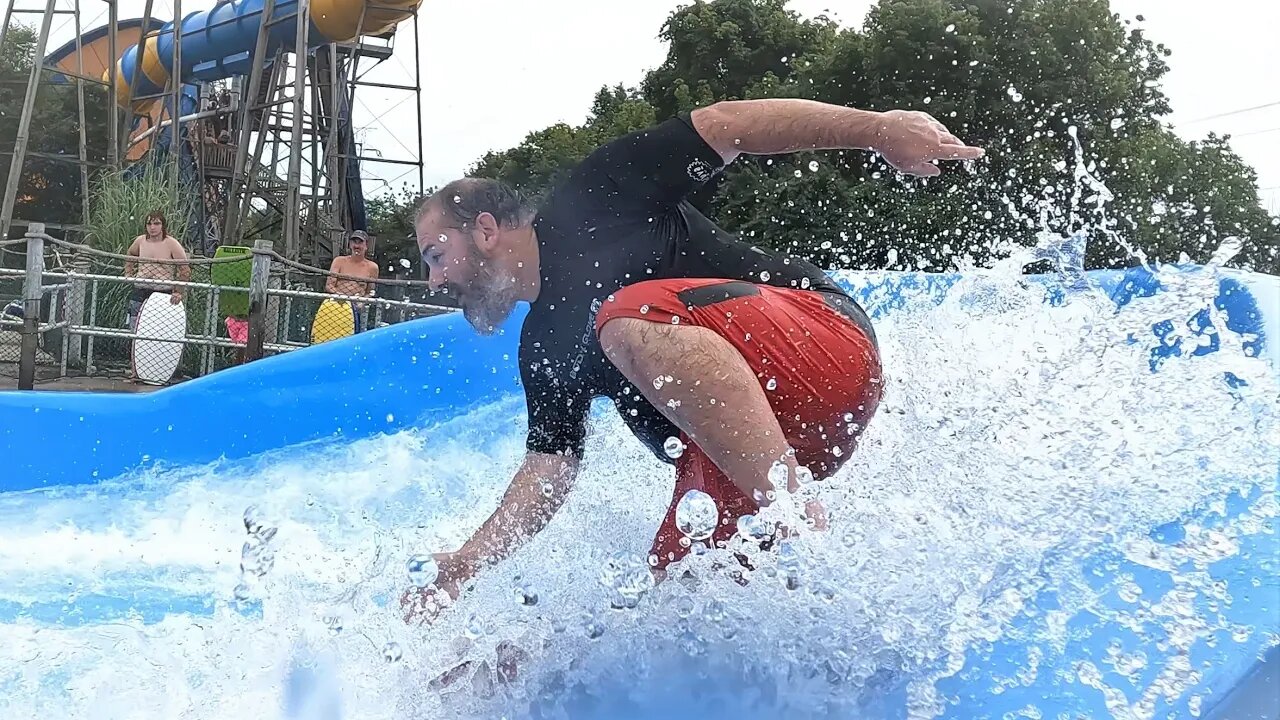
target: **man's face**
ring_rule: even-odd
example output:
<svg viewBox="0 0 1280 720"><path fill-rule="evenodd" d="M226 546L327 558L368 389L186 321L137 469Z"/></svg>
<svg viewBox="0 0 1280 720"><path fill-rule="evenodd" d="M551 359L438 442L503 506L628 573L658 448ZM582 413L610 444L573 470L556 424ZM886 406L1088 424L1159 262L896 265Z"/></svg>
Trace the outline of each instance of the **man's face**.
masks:
<svg viewBox="0 0 1280 720"><path fill-rule="evenodd" d="M443 290L456 298L464 316L476 331L485 335L491 334L509 317L517 302L515 278L482 253L477 246L480 229L461 229L447 225L448 218L431 208L418 223L415 229L423 260L429 271L429 283L433 290Z"/></svg>
<svg viewBox="0 0 1280 720"><path fill-rule="evenodd" d="M352 237L349 242L352 254L358 256L365 256L367 249L367 243L365 239L358 237Z"/></svg>

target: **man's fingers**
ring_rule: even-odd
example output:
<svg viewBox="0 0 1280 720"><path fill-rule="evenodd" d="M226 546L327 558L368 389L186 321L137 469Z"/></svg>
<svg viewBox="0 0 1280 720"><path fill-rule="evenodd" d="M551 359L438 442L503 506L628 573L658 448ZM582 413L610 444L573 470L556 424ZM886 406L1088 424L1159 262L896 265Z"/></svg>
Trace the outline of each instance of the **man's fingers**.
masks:
<svg viewBox="0 0 1280 720"><path fill-rule="evenodd" d="M931 177L939 175L941 171L939 167L930 163L925 162L912 166L902 168L902 171L917 176Z"/></svg>
<svg viewBox="0 0 1280 720"><path fill-rule="evenodd" d="M952 145L948 144L942 146L939 155L940 159L957 159L964 160L981 158L985 156L985 151L981 148L964 145Z"/></svg>

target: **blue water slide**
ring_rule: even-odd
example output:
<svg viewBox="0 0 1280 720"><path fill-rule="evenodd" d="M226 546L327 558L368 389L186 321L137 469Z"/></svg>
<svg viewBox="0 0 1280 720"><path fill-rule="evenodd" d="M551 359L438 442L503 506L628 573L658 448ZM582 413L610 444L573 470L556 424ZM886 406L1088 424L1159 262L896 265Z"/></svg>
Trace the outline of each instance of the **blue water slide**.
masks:
<svg viewBox="0 0 1280 720"><path fill-rule="evenodd" d="M123 395L34 392L0 392L0 454L6 459L0 494L126 478L161 467L184 467L248 458L288 448L350 441L440 423L521 389L515 362L518 332L526 311L522 305L496 336L480 337L455 313L391 326L222 371L149 394ZM1149 597L1159 597L1170 577L1111 547L1078 560L1082 577L1096 582L1096 598L1088 611L1069 617L1058 670L1017 674L1028 662L1033 626L1061 604L1054 588L1043 590L1000 640L967 650L964 670L937 683L948 702L940 717L960 719L1016 717L1116 717L1115 699L1098 684L1077 679L1073 663L1088 660L1108 682L1121 683L1105 665L1115 651L1147 658L1141 681L1168 691L1154 695L1148 717L1198 717L1213 720L1275 719L1280 688L1280 572L1280 519L1276 512L1254 517L1263 529L1240 538L1238 551L1202 567L1231 601L1196 600L1196 612L1213 613L1219 627L1250 628L1243 640L1218 631L1193 643L1176 683L1154 676L1179 650L1164 636L1135 632L1120 620L1128 606L1109 579L1124 573ZM637 703L633 678L618 672L615 689L594 686L575 717L604 718L630 707L629 717L697 716L705 720L752 716L750 689L706 708L686 666L649 678L653 693L642 693L644 708L608 704L611 696ZM1225 272L1218 281L1213 306L1225 316L1227 325L1280 375L1280 277ZM837 277L878 318L892 316L904 303L943 298L962 276L913 273L849 273ZM1177 341L1162 342L1171 330L1157 323L1141 341L1153 345L1151 373L1178 356L1219 351L1207 310L1190 318ZM1241 516L1258 497L1233 495L1220 508L1188 508L1182 520L1152 530L1150 541L1167 546ZM1118 307L1163 291L1160 279L1141 269L1088 273ZM904 718L905 688L888 688L872 718ZM559 699L572 708L578 690L568 690ZM175 611L210 612L198 603Z"/></svg>
<svg viewBox="0 0 1280 720"><path fill-rule="evenodd" d="M221 2L209 10L190 13L182 18L181 77L185 80L219 80L249 72L254 48L264 9L262 0L248 0L244 2ZM147 44L154 43L153 51L145 45L135 45L125 50L118 67L123 89L119 101L123 104L135 97L162 93L164 81L173 73L175 35L173 21L153 30ZM292 47L296 36L292 23L282 22L271 26L268 36L268 54L281 47ZM296 0L282 0L275 4L275 17L289 16L297 10ZM312 24L308 35L313 46L328 42ZM138 54L145 50L143 65L139 73ZM156 74L156 66L163 68L163 74Z"/></svg>

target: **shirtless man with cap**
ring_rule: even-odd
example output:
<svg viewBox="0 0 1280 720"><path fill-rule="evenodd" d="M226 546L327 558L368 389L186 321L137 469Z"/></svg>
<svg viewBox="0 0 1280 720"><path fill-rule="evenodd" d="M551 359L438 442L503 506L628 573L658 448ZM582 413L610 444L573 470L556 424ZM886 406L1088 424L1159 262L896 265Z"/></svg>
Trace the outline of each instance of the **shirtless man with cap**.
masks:
<svg viewBox="0 0 1280 720"><path fill-rule="evenodd" d="M365 277L375 282L379 277L378 265L367 257L368 245L368 235L362 230L354 230L349 237L350 254L334 258L329 272L339 275ZM376 283L336 277L332 275L327 278L325 289L331 294L365 297L373 297L376 293ZM355 324L355 333L362 332L363 303L351 303Z"/></svg>

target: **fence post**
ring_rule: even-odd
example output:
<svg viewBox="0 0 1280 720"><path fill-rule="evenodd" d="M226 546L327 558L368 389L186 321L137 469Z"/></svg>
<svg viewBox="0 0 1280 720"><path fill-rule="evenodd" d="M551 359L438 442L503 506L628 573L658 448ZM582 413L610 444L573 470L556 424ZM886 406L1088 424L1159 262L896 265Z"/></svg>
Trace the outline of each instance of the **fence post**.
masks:
<svg viewBox="0 0 1280 720"><path fill-rule="evenodd" d="M254 243L249 293L250 302L248 320L248 333L246 353L246 362L262 359L265 335L265 312L267 305L267 293L271 261L271 245L268 240L258 239Z"/></svg>
<svg viewBox="0 0 1280 720"><path fill-rule="evenodd" d="M24 302L24 322L21 341L18 390L32 390L34 386L36 357L38 344L42 289L43 264L43 238L45 227L43 223L29 223L26 234L26 271L23 294Z"/></svg>
<svg viewBox="0 0 1280 720"><path fill-rule="evenodd" d="M393 264L393 277L396 282L389 290L390 299L401 302L405 301L407 297L407 286L404 282L408 280L408 270L398 261ZM401 306L396 306L387 313L390 317L389 322L395 324L403 322L405 317L405 309Z"/></svg>
<svg viewBox="0 0 1280 720"><path fill-rule="evenodd" d="M83 326L87 324L88 288L92 281L76 279L71 282L71 289L68 295L68 303L66 315L68 324ZM71 344L70 354L74 356L77 366L87 369L85 354L86 337L78 334L72 334L69 328L64 335ZM89 255L78 253L71 260L70 265L73 273L83 275L91 273L92 265Z"/></svg>

